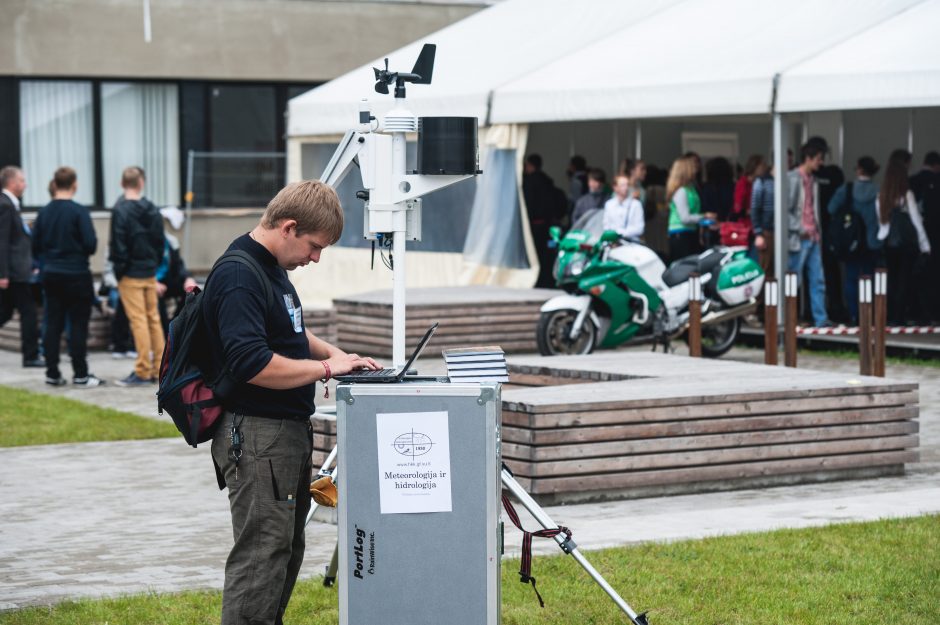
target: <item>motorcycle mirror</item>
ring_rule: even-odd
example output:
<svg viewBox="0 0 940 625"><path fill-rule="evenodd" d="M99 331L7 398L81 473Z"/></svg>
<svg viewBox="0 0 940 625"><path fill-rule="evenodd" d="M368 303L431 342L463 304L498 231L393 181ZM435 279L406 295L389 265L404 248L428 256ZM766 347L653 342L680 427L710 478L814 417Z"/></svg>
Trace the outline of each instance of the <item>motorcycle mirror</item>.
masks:
<svg viewBox="0 0 940 625"><path fill-rule="evenodd" d="M561 228L558 226L551 226L549 232L550 238L556 242L560 241L561 237Z"/></svg>
<svg viewBox="0 0 940 625"><path fill-rule="evenodd" d="M616 231L612 230L607 230L602 233L600 240L601 243L614 243L619 241L620 235Z"/></svg>

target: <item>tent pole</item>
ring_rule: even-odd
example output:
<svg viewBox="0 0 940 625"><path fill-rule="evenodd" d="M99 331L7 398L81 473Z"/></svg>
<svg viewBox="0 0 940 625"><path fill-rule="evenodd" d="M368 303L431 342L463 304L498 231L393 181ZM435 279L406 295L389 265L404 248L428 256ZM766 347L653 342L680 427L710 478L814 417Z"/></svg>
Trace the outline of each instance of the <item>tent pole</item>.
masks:
<svg viewBox="0 0 940 625"><path fill-rule="evenodd" d="M635 129L635 159L642 159L642 128L641 121L637 119Z"/></svg>
<svg viewBox="0 0 940 625"><path fill-rule="evenodd" d="M774 253L775 275L777 279L777 284L783 284L788 252L788 231L785 210L784 194L786 189L785 178L787 174L786 165L786 150L783 140L783 121L780 113L774 111L773 115L774 187ZM779 310L779 321L782 322L782 317L785 307L781 306Z"/></svg>
<svg viewBox="0 0 940 625"><path fill-rule="evenodd" d="M839 165L841 169L845 170L844 139L844 113L840 111L839 122L838 138L839 160Z"/></svg>
<svg viewBox="0 0 940 625"><path fill-rule="evenodd" d="M618 170L619 139L619 129L617 121L612 121L612 166L611 168L612 176L615 175Z"/></svg>
<svg viewBox="0 0 940 625"><path fill-rule="evenodd" d="M914 151L914 110L909 108L908 115L908 128L907 149L912 155Z"/></svg>

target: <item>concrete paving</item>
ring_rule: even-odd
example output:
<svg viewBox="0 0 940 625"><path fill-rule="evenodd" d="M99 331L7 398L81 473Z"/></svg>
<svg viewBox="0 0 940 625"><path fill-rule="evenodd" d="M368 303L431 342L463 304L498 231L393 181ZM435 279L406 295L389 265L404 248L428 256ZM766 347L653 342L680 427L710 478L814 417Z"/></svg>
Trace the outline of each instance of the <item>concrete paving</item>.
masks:
<svg viewBox="0 0 940 625"><path fill-rule="evenodd" d="M217 489L207 447L193 450L179 439L71 444L0 449L0 590L0 610L56 602L71 598L221 587L224 561L232 542L226 495ZM936 367L889 366L889 376L920 382L922 462L910 466L906 476L615 502L550 507L545 510L557 522L571 528L582 550L647 541L672 540L782 528L940 513L940 373ZM20 369L18 354L0 353L0 383L68 397L157 418L152 388L123 389L110 385L96 389L53 389L42 384L42 371ZM307 529L308 548L302 576L321 575L335 544L335 526L313 522ZM131 370L132 360L112 360L108 354L93 354L91 371L112 381ZM812 356L801 358L800 366L854 374L857 362ZM506 527L507 555L517 555L522 536ZM760 362L760 351L738 348L725 357ZM437 359L422 362L421 373L438 373L442 367ZM557 553L553 541L536 541L536 553ZM537 524L523 512L525 527L535 529Z"/></svg>

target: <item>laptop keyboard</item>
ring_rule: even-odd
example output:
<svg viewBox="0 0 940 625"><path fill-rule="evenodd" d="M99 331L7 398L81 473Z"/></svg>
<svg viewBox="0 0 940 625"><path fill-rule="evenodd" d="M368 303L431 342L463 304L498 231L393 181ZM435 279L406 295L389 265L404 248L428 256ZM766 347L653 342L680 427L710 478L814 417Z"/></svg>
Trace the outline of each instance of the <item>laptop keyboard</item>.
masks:
<svg viewBox="0 0 940 625"><path fill-rule="evenodd" d="M391 376L397 374L397 370L392 368L384 368L386 369L372 370L361 370L353 371L348 375L354 375L364 377Z"/></svg>

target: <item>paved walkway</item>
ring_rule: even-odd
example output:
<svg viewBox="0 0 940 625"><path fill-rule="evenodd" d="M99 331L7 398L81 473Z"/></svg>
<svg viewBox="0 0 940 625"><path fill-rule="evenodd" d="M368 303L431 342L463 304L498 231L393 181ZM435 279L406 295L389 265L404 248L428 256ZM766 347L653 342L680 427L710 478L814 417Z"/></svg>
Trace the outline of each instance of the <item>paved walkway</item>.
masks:
<svg viewBox="0 0 940 625"><path fill-rule="evenodd" d="M0 610L54 602L69 598L221 587L224 561L232 540L226 497L216 486L207 448L190 449L179 439L39 446L0 449L0 589ZM581 548L588 549L653 540L669 540L788 527L804 527L839 522L940 513L940 370L899 365L888 369L892 377L917 380L921 386L921 427L922 461L900 477L546 508L555 521L571 527ZM52 389L41 384L41 371L19 369L18 355L0 352L0 383L82 399L87 402L156 417L153 388L121 389L110 385L97 389ZM320 575L335 545L335 526L312 522L307 531L308 550L302 576ZM94 354L91 371L112 381L130 371L131 361L112 361L108 355ZM851 373L858 369L854 362L808 356L800 360L802 366ZM506 528L507 554L517 555L522 536ZM754 350L736 350L729 357L760 362L761 354ZM537 553L558 552L551 541L536 541ZM439 364L428 360L421 372L434 373ZM535 522L523 515L525 526L535 528Z"/></svg>

